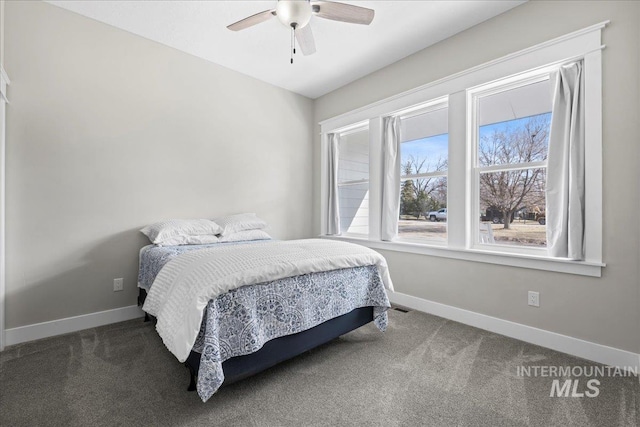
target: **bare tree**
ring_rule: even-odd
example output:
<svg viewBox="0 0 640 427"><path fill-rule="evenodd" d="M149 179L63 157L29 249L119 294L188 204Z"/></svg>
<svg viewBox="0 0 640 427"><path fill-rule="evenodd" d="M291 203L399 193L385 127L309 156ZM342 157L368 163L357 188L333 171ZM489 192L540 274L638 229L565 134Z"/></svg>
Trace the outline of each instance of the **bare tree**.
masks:
<svg viewBox="0 0 640 427"><path fill-rule="evenodd" d="M442 201L442 194L445 194L445 202L446 200L446 181L440 177L422 177L404 181L401 193L401 211L407 214L411 213L418 218L430 210L438 208ZM402 166L404 175L415 175L428 172L439 171L443 171L447 169L447 161L440 158L431 165L428 158L418 158L414 156L410 156Z"/></svg>
<svg viewBox="0 0 640 427"><path fill-rule="evenodd" d="M400 201L400 211L401 215L416 215L416 205L415 188L413 180L409 179L402 182ZM408 175L412 173L412 165L408 162L402 165L403 175ZM419 211L418 215L416 219L419 219Z"/></svg>
<svg viewBox="0 0 640 427"><path fill-rule="evenodd" d="M550 119L549 114L530 117L523 125L513 128L507 128L502 131L495 131L489 136L482 137L479 143L479 166L487 166L513 164L542 161L546 159L547 154L549 123ZM525 207L541 204L544 199L545 176L544 169L538 168L526 168L517 170L490 172L480 174L480 200L487 207L500 210L505 229L509 228L515 212Z"/></svg>

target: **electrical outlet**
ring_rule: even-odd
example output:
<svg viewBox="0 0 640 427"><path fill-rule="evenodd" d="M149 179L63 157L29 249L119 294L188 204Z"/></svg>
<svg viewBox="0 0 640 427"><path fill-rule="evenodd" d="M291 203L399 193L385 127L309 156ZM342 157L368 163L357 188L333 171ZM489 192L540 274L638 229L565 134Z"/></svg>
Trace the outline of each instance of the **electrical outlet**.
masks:
<svg viewBox="0 0 640 427"><path fill-rule="evenodd" d="M539 296L539 292L532 291L528 291L528 305L530 306L539 307L540 305Z"/></svg>
<svg viewBox="0 0 640 427"><path fill-rule="evenodd" d="M114 292L119 291L123 291L123 278L115 278L113 282L113 288Z"/></svg>

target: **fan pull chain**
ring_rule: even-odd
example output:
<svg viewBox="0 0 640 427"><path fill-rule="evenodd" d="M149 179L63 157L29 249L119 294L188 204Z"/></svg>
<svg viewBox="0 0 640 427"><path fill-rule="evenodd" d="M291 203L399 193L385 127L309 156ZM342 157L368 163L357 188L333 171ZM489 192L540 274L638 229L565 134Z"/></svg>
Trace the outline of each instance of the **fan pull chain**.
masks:
<svg viewBox="0 0 640 427"><path fill-rule="evenodd" d="M291 35L291 59L290 61L292 65L293 63L293 56L296 52L295 45L295 26L293 25L290 27L292 28Z"/></svg>

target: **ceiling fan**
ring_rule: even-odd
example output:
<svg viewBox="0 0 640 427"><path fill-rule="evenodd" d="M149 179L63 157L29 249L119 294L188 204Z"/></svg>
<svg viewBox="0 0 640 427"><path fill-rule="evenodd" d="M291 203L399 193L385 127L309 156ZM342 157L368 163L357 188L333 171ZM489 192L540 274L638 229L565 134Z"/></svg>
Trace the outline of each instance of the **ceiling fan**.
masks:
<svg viewBox="0 0 640 427"><path fill-rule="evenodd" d="M375 14L374 10L349 4L327 1L293 0L278 0L275 9L267 10L258 13L231 24L227 28L234 31L239 31L268 20L275 16L292 31L292 52L291 63L293 63L293 54L295 54L295 45L294 38L298 43L304 56L310 55L316 52L314 39L309 22L312 15L326 19L356 24L369 25L372 21Z"/></svg>

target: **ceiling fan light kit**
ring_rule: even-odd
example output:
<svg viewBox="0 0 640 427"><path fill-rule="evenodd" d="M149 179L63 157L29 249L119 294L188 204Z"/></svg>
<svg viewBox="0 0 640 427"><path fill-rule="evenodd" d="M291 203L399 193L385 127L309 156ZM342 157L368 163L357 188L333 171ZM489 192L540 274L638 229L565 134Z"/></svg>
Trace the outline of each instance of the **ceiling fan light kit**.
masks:
<svg viewBox="0 0 640 427"><path fill-rule="evenodd" d="M292 30L292 52L291 63L293 63L293 55L295 51L295 41L297 41L304 55L310 55L316 52L314 39L309 22L312 15L322 18L331 20L364 25L370 25L375 15L375 10L343 3L324 1L293 0L278 0L275 9L263 11L231 24L227 28L233 31L239 31L268 20L274 16L284 25Z"/></svg>
<svg viewBox="0 0 640 427"><path fill-rule="evenodd" d="M306 0L281 0L277 2L276 9L276 15L280 22L289 28L301 28L305 26L309 23L312 13L312 8L310 2Z"/></svg>

